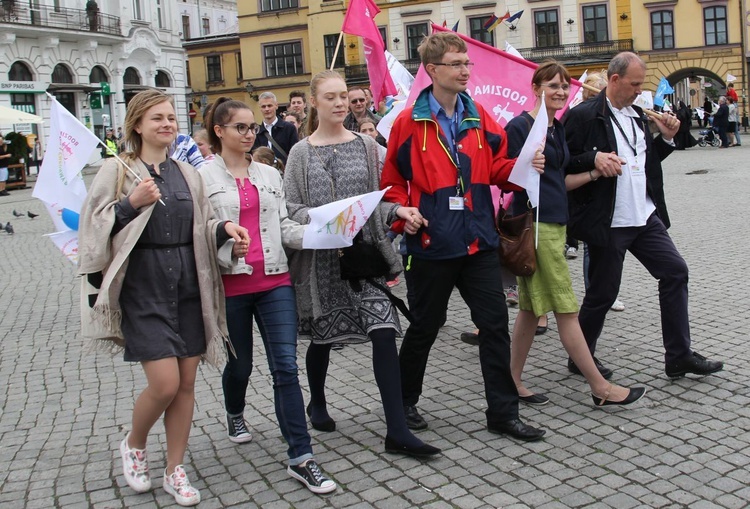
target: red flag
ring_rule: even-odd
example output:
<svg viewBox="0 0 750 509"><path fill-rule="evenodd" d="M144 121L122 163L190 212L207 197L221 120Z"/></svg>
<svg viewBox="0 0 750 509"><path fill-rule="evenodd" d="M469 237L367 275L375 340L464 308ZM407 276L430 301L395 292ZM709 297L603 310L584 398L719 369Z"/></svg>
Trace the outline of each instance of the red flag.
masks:
<svg viewBox="0 0 750 509"><path fill-rule="evenodd" d="M342 32L362 37L364 46L366 63L374 101L376 105L387 95L394 95L398 92L389 72L386 59L384 42L373 18L381 11L372 0L351 0L346 13L342 27Z"/></svg>
<svg viewBox="0 0 750 509"><path fill-rule="evenodd" d="M506 52L473 39L460 33L456 34L466 42L469 58L476 64L471 73L467 87L467 91L475 101L479 103L504 127L510 120L525 110L530 112L535 106L535 99L531 85L531 80L537 64L514 56ZM420 91L432 83L423 66L420 66L406 104L412 105ZM572 101L580 86L579 80L571 79L568 104ZM432 27L434 32L447 31L434 23ZM555 115L559 119L567 106Z"/></svg>

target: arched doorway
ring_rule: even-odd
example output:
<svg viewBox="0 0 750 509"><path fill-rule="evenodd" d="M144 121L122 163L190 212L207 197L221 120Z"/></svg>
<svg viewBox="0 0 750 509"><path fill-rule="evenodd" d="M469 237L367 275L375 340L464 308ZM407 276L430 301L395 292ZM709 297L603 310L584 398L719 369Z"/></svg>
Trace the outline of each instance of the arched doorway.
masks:
<svg viewBox="0 0 750 509"><path fill-rule="evenodd" d="M35 95L27 93L14 93L10 94L11 106L16 109L32 114L36 114ZM8 72L8 80L13 81L30 82L34 80L33 74L28 65L20 61L15 61L11 66Z"/></svg>
<svg viewBox="0 0 750 509"><path fill-rule="evenodd" d="M130 101L139 91L143 89L140 75L134 67L127 67L123 75L123 88L126 106Z"/></svg>
<svg viewBox="0 0 750 509"><path fill-rule="evenodd" d="M101 108L92 108L92 117L94 132L99 139L104 139L105 135L105 128L113 126L112 121L112 95L101 95ZM89 83L97 85L103 82L109 82L110 80L106 70L100 65L96 65L92 69L89 76ZM100 92L92 92L92 94L97 94Z"/></svg>
<svg viewBox="0 0 750 509"><path fill-rule="evenodd" d="M73 84L74 82L73 74L67 66L59 62L55 67L51 76L53 84ZM75 99L75 93L71 92L53 91L53 95L57 98L58 102L68 110L73 115L77 117L77 107Z"/></svg>
<svg viewBox="0 0 750 509"><path fill-rule="evenodd" d="M159 88L169 88L172 86L170 77L165 71L157 70L155 77L155 86Z"/></svg>

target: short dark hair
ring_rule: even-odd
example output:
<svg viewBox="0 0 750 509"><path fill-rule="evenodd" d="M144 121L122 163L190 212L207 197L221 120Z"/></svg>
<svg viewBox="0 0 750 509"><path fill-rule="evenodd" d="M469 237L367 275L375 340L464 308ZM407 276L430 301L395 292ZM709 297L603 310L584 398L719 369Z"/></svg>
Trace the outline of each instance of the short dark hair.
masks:
<svg viewBox="0 0 750 509"><path fill-rule="evenodd" d="M292 99L297 97L302 98L303 102L307 103L306 102L306 95L304 91L299 90L295 90L289 93L289 101L291 102Z"/></svg>

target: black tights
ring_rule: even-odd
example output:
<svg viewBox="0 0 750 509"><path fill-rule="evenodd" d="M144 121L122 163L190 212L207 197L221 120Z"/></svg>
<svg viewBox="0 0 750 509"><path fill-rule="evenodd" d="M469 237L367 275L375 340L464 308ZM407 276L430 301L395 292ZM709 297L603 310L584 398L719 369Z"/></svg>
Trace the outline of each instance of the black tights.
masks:
<svg viewBox="0 0 750 509"><path fill-rule="evenodd" d="M406 425L401 392L400 370L394 330L387 328L374 330L369 333L372 346L372 355L374 375L381 395L387 427L387 435L400 444L411 446L418 446L423 443L409 431ZM326 409L325 384L329 363L331 345L310 344L306 357L306 365L310 394L311 419L318 422L330 419Z"/></svg>

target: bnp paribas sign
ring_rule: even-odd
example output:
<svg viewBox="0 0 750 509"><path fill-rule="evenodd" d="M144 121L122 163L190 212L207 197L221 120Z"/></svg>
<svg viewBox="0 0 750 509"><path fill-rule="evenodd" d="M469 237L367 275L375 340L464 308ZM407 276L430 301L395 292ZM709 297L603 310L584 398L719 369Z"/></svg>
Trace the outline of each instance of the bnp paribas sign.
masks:
<svg viewBox="0 0 750 509"><path fill-rule="evenodd" d="M49 85L48 83L39 81L0 81L0 93L45 93Z"/></svg>

